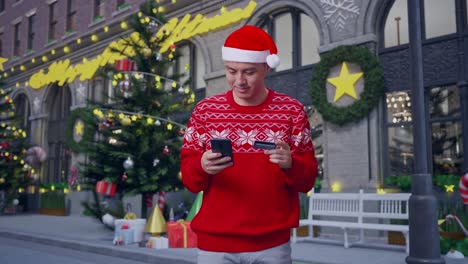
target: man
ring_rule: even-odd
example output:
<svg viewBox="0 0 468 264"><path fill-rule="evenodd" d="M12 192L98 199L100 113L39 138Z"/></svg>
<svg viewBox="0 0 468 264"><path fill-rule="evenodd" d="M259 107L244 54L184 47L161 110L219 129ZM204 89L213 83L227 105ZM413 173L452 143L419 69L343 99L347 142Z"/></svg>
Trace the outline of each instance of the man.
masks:
<svg viewBox="0 0 468 264"><path fill-rule="evenodd" d="M226 78L231 90L225 93L204 99L195 107L188 125L181 153L181 167L183 184L192 192L204 191L202 207L190 225L198 236L198 263L208 264L215 263L257 263L280 264L291 263L290 228L298 226L299 214L298 192L307 192L312 188L317 172L317 164L314 153L309 124L303 105L295 99L265 87L264 80L271 67L279 65L276 45L270 36L260 28L252 26L245 26L230 34L221 50L226 70ZM232 141L233 159L211 151L210 140L214 138L227 138ZM276 148L267 150L254 148L254 141L266 141L275 143Z"/></svg>

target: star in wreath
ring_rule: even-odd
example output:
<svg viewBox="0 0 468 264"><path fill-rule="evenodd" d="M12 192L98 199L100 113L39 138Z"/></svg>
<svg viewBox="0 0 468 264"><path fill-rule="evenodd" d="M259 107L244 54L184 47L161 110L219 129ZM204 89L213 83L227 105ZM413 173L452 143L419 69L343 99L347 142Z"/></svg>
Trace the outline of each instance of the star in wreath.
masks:
<svg viewBox="0 0 468 264"><path fill-rule="evenodd" d="M367 47L353 46L340 46L322 55L321 60L314 68L314 72L311 82L311 91L312 104L322 116L324 120L341 126L349 123L356 122L367 116L375 107L384 94L384 75L383 70L376 56ZM348 95L356 100L352 104L345 106L338 106L333 103L341 99L343 95ZM327 98L327 81L336 87L334 102L329 102ZM338 65L342 65L341 71L339 76L330 78L330 69ZM362 92L357 96L354 85L361 78L363 78L364 86ZM358 65L361 69L363 73L349 73L348 66L350 63Z"/></svg>
<svg viewBox="0 0 468 264"><path fill-rule="evenodd" d="M362 72L351 74L348 69L346 62L343 61L341 71L339 76L327 79L327 81L336 87L336 90L334 98L334 102L336 102L345 94L350 96L354 98L354 99L358 99L354 86L357 81L361 78L363 74Z"/></svg>

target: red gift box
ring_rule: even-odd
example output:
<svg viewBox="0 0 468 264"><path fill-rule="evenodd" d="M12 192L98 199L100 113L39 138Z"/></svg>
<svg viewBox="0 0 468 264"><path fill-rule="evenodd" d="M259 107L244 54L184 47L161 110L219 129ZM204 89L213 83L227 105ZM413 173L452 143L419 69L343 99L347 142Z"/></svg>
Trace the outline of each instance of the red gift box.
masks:
<svg viewBox="0 0 468 264"><path fill-rule="evenodd" d="M97 193L101 193L105 195L111 196L115 195L117 185L106 181L98 181L96 184L96 191Z"/></svg>
<svg viewBox="0 0 468 264"><path fill-rule="evenodd" d="M136 65L134 61L127 59L122 59L120 60L116 60L116 70L121 71L136 71Z"/></svg>
<svg viewBox="0 0 468 264"><path fill-rule="evenodd" d="M169 248L192 248L197 247L197 236L190 227L191 221L178 220L177 222L167 222L167 234L169 242Z"/></svg>

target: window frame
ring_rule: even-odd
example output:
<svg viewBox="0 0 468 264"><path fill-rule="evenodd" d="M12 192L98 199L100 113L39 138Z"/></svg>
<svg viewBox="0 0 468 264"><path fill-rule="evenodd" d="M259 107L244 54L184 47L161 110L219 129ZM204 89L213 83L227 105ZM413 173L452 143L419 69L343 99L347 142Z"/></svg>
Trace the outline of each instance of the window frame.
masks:
<svg viewBox="0 0 468 264"><path fill-rule="evenodd" d="M13 56L20 56L21 49L21 45L20 32L21 22L20 22L13 24Z"/></svg>
<svg viewBox="0 0 468 264"><path fill-rule="evenodd" d="M34 29L36 14L33 14L28 17L28 35L27 46L27 50L33 50L34 45L34 41L35 33Z"/></svg>
<svg viewBox="0 0 468 264"><path fill-rule="evenodd" d="M48 37L48 41L51 41L56 39L56 32L57 20L55 19L56 3L58 2L54 2L49 4L49 26Z"/></svg>
<svg viewBox="0 0 468 264"><path fill-rule="evenodd" d="M198 76L199 72L197 70L197 60L200 59L204 60L204 58L197 58L197 48L195 44L189 41L185 41L177 45L179 50L185 46L188 46L189 54L189 64L190 68L186 73L185 68L184 70L185 65L181 65L180 59L176 59L172 67L172 74L183 74L187 73L189 82L188 85L194 90L200 90L206 88L206 82L204 87L197 87L197 83L199 76L201 79L204 73Z"/></svg>
<svg viewBox="0 0 468 264"><path fill-rule="evenodd" d="M66 20L65 31L67 32L71 32L75 30L75 16L77 12L75 8L74 7L76 2L73 0L67 0L67 9Z"/></svg>
<svg viewBox="0 0 468 264"><path fill-rule="evenodd" d="M273 39L276 39L276 30L274 24L276 18L283 16L281 15L290 14L291 18L292 44L292 57L291 68L286 69L279 71L272 69L273 72L284 72L293 71L316 64L317 62L309 64L302 65L302 59L301 34L302 23L301 20L301 13L309 17L313 20L308 14L301 10L295 7L288 7L286 8L280 9L272 12L267 15L258 23L260 27L265 29L270 35ZM317 30L319 30L316 24Z"/></svg>
<svg viewBox="0 0 468 264"><path fill-rule="evenodd" d="M3 56L3 50L4 52L3 47L3 39L4 33L2 32L0 32L0 56Z"/></svg>

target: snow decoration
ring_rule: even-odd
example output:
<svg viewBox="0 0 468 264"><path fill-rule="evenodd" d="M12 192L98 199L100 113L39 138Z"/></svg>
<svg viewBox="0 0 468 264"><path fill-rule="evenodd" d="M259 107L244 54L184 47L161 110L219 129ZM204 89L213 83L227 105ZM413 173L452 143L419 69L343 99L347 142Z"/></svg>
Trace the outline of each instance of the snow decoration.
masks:
<svg viewBox="0 0 468 264"><path fill-rule="evenodd" d="M321 0L321 5L325 13L324 17L327 23L334 26L337 31L342 31L348 22L347 20L358 16L360 12L359 6L355 4L355 0Z"/></svg>

